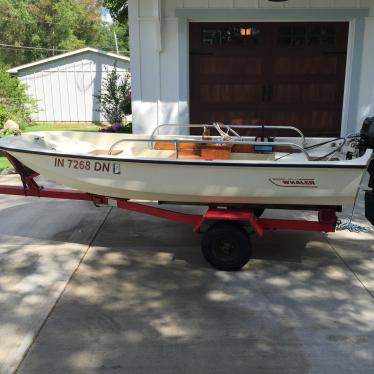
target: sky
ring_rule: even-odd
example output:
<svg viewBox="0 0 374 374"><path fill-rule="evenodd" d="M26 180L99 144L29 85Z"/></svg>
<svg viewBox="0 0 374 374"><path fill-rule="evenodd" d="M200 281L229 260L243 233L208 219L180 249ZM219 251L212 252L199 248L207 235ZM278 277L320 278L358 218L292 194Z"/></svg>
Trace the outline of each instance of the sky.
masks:
<svg viewBox="0 0 374 374"><path fill-rule="evenodd" d="M108 10L106 8L102 8L102 18L105 22L112 23L113 21L110 15Z"/></svg>

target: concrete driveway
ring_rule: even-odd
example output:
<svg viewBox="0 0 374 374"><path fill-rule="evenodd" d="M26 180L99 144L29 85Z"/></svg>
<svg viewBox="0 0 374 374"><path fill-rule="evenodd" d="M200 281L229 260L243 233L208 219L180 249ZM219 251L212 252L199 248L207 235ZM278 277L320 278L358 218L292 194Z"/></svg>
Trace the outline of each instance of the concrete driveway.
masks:
<svg viewBox="0 0 374 374"><path fill-rule="evenodd" d="M87 203L8 197L0 197L1 268L0 283L1 312L0 321L0 372L12 372L18 367L20 373L273 373L373 373L374 362L374 234L340 232L332 234L293 232L276 232L261 238L253 238L254 258L242 272L230 273L215 271L203 261L200 251L200 237L191 235L189 226L114 209L93 207ZM357 211L357 221L364 223L361 198Z"/></svg>

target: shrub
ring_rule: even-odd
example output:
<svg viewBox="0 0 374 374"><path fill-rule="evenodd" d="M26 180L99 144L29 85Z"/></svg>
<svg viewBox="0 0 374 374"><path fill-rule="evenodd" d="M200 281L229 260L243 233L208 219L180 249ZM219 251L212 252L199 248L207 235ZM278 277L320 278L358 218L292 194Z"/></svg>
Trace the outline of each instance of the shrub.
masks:
<svg viewBox="0 0 374 374"><path fill-rule="evenodd" d="M0 129L3 128L5 122L9 119L16 121L20 126L22 128L26 127L30 122L30 115L35 112L37 108L35 100L28 95L26 89L27 85L23 83L17 78L10 75L4 66L0 66Z"/></svg>
<svg viewBox="0 0 374 374"><path fill-rule="evenodd" d="M13 135L17 135L21 134L20 130L14 129L1 129L0 132L0 138Z"/></svg>
<svg viewBox="0 0 374 374"><path fill-rule="evenodd" d="M130 78L129 74L122 76L118 73L116 65L115 64L112 71L107 71L107 75L103 80L102 89L99 95L94 95L97 99L100 106L99 112L101 112L106 120L111 124L122 124L125 116L131 113L131 91Z"/></svg>

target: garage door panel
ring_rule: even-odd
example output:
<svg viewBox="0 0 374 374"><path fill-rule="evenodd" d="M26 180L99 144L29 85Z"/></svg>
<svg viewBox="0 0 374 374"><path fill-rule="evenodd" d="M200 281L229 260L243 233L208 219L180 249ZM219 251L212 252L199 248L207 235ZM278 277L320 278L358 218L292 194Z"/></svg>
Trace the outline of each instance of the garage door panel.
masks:
<svg viewBox="0 0 374 374"><path fill-rule="evenodd" d="M271 86L271 91L272 89L271 96L272 94L271 100L277 103L303 103L303 87L299 84L276 84Z"/></svg>
<svg viewBox="0 0 374 374"><path fill-rule="evenodd" d="M335 83L317 83L291 84L293 83L286 84L280 83L282 84L275 84L271 86L271 100L274 106L281 104L304 104L310 108L320 104L330 107L334 103L338 104L337 99L339 99L340 89Z"/></svg>
<svg viewBox="0 0 374 374"><path fill-rule="evenodd" d="M336 84L332 83L332 84L328 83L326 84L320 83L311 84L305 85L304 90L304 101L307 103L316 103L320 102L327 103L335 103L340 93L340 87Z"/></svg>
<svg viewBox="0 0 374 374"><path fill-rule="evenodd" d="M227 75L237 74L239 71L242 76L249 75L256 75L261 74L262 70L262 58L257 56L257 57L229 56L223 56L221 57L213 55L212 56L200 55L199 62L199 73L202 75L222 75L229 74Z"/></svg>
<svg viewBox="0 0 374 374"><path fill-rule="evenodd" d="M243 125L250 124L256 122L260 121L260 117L258 112L254 111L241 111L217 110L213 111L207 110L201 113L202 120L198 122L204 123L221 122L225 123L229 123L233 125Z"/></svg>
<svg viewBox="0 0 374 374"><path fill-rule="evenodd" d="M311 111L275 111L272 115L270 122L271 124L280 125L285 125L294 126L300 129L304 134L308 134L310 136L335 136L337 131L340 129L340 123L336 119L337 117L336 112L329 110L315 110Z"/></svg>
<svg viewBox="0 0 374 374"><path fill-rule="evenodd" d="M348 34L348 22L318 22L286 23L190 23L190 120L195 123L220 121L230 124L241 124L260 123L279 125L289 124L298 127L311 136L331 136L340 134L343 101Z"/></svg>
<svg viewBox="0 0 374 374"><path fill-rule="evenodd" d="M328 55L316 56L310 55L304 56L300 56L290 53L289 55L281 56L275 58L274 65L274 70L275 74L280 75L334 75L338 73L339 59L340 56L334 56Z"/></svg>
<svg viewBox="0 0 374 374"><path fill-rule="evenodd" d="M261 94L261 90L257 85L235 84L202 84L200 87L200 102L207 104L214 103L218 103L222 104L227 103L233 105L236 103L242 104L249 103L258 103Z"/></svg>

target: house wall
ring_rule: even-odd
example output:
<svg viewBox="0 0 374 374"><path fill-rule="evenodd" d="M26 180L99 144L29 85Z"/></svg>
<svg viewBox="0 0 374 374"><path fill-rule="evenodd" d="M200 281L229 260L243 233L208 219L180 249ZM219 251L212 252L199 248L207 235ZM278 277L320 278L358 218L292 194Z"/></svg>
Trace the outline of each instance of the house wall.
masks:
<svg viewBox="0 0 374 374"><path fill-rule="evenodd" d="M97 95L100 91L103 78L106 76L107 72L112 70L114 65L115 59L111 57L91 52L85 52L80 54L53 61L48 62L22 70L18 74L19 78L28 85L28 93L37 100L39 111L33 118L36 121L59 122L83 122L100 121L104 120L101 115L97 110L99 107L96 100L93 95ZM117 60L117 68L118 72L123 74L129 71L129 62L121 60Z"/></svg>
<svg viewBox="0 0 374 374"><path fill-rule="evenodd" d="M182 22L195 21L207 21L206 14L213 15L209 20L226 21L225 16L215 19L214 14L224 14L218 11L226 10L231 13L243 10L243 21L248 19L262 21L261 10L274 14L273 20L284 20L292 14L307 18L321 10L336 11L346 15L350 21L350 37L348 49L348 65L343 113L342 134L359 129L364 118L369 115L374 115L374 71L373 66L374 57L374 0L290 0L284 3L270 2L266 0L129 0L129 16L132 82L133 116L133 132L150 133L156 125L168 123L188 123L188 49L184 47L188 40L188 27ZM366 15L358 20L348 15L360 9L367 9ZM180 17L184 12L193 11L194 16Z"/></svg>

